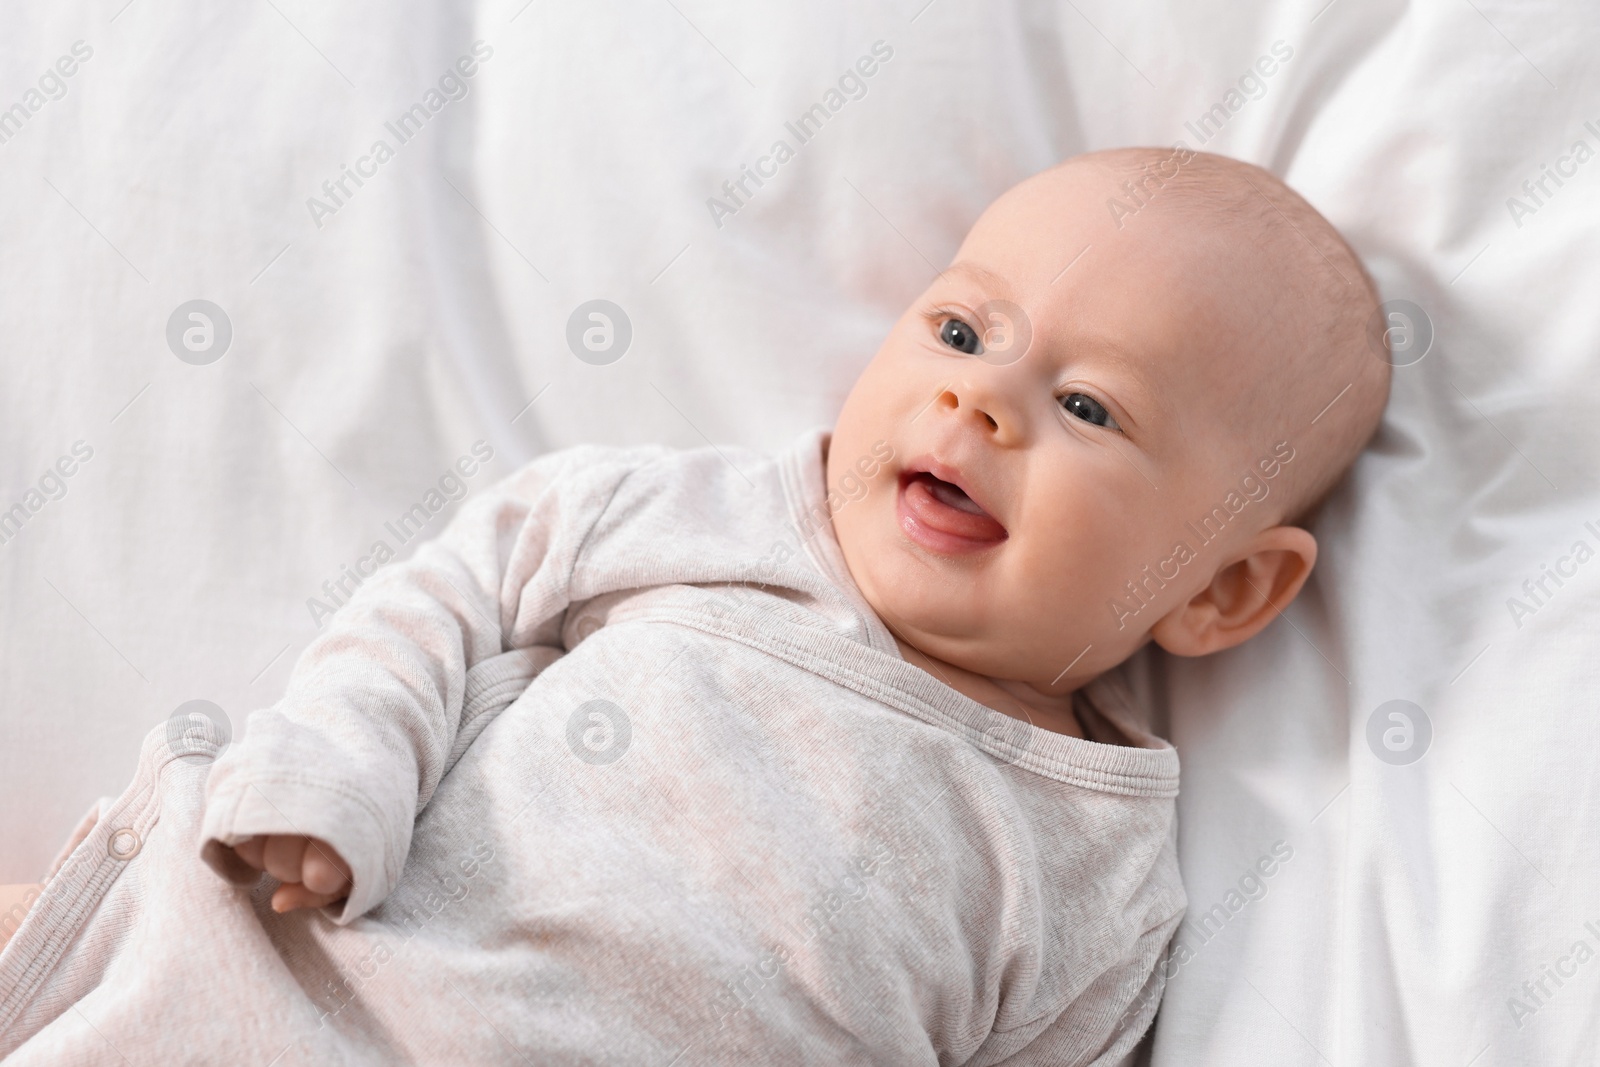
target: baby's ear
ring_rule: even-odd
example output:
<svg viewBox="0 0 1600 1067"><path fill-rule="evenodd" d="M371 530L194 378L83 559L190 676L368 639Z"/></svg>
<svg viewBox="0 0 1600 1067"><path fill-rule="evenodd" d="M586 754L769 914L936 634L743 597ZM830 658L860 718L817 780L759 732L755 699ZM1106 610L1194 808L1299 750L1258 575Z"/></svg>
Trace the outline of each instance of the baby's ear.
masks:
<svg viewBox="0 0 1600 1067"><path fill-rule="evenodd" d="M1151 636L1162 649L1179 656L1202 656L1239 645L1267 626L1298 595L1317 558L1317 545L1312 534L1296 526L1275 526L1257 533L1248 544L1239 549L1215 572L1210 583L1185 603L1170 611L1151 628Z"/></svg>

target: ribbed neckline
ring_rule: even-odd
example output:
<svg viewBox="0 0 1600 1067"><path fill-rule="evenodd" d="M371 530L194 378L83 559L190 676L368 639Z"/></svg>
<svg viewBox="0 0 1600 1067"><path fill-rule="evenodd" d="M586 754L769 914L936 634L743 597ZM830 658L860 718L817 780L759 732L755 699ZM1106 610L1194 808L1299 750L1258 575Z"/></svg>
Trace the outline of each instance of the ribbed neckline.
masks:
<svg viewBox="0 0 1600 1067"><path fill-rule="evenodd" d="M1097 714L1113 723L1134 744L1112 745L1052 732L988 708L903 659L891 633L873 611L854 582L829 521L804 541L809 557L861 616L870 645L806 629L803 638L789 627L789 636L805 644L820 642L829 647L815 649L840 658L840 666L889 688L902 699L887 700L924 720L959 733L999 758L1050 777L1113 792L1176 796L1179 770L1176 749L1144 728L1130 712L1136 700L1116 669L1100 676L1082 690ZM792 520L800 525L809 510L826 501L825 454L832 432L823 426L805 432L779 458L780 476ZM865 692L874 686L865 683L851 686Z"/></svg>

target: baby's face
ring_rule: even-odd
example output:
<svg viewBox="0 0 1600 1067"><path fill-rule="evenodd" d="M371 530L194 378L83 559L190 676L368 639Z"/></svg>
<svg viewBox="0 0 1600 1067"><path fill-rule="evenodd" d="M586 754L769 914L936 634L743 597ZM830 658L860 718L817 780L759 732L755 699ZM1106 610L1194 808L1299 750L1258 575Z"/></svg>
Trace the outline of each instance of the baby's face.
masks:
<svg viewBox="0 0 1600 1067"><path fill-rule="evenodd" d="M1120 662L1145 642L1153 622L1207 586L1240 529L1204 546L1185 524L1209 514L1250 472L1269 498L1249 503L1252 532L1267 524L1272 482L1264 476L1279 436L1254 396L1264 344L1242 342L1272 325L1253 320L1250 293L1266 282L1207 229L1147 210L1116 227L1105 204L1121 192L1105 171L1085 165L1049 173L1012 190L988 210L966 238L953 263L903 315L847 398L829 447L829 484L836 487L881 440L894 451L865 494L837 509L833 523L848 565L868 602L902 640L942 660L991 677L1013 679L1052 693L1067 692ZM1173 550L1186 541L1196 558L1179 563ZM1128 582L1140 583L1144 600L1129 593Z"/></svg>

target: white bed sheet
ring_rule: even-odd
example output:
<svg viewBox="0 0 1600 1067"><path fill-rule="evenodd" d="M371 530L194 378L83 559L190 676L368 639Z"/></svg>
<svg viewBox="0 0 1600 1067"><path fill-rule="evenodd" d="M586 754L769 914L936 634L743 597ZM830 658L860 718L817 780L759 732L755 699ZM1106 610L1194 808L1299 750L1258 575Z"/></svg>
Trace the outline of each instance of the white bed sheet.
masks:
<svg viewBox="0 0 1600 1067"><path fill-rule="evenodd" d="M1600 927L1593 635L1600 563L1575 563L1576 541L1600 550L1595 367L1599 162L1572 158L1576 141L1600 150L1600 14L1577 3L1284 4L834 2L760 9L723 0L318 5L296 0L234 6L69 0L12 9L0 41L0 105L28 111L0 146L0 510L23 501L59 457L93 452L0 549L1 882L34 880L91 799L122 788L143 734L188 699L214 700L236 722L274 698L316 625L308 601L381 540L403 553L392 523L481 442L495 454L464 486L475 490L540 451L582 441L738 442L772 449L832 414L880 338L990 200L1018 179L1082 149L1179 140L1276 45L1292 54L1244 90L1205 147L1270 166L1331 217L1364 255L1386 293L1426 308L1437 335L1426 358L1399 370L1381 438L1321 520L1319 577L1286 618L1242 650L1209 661L1140 663L1185 762L1181 849L1194 914L1224 907L1171 982L1151 1053L1157 1064L1542 1064L1573 1061L1599 1039L1600 955ZM821 130L719 226L707 204L881 40L893 54ZM601 297L626 309L634 340L616 363L586 365L564 343L572 309ZM176 359L165 336L173 310L197 297L224 308L234 335L224 356L203 367ZM1432 744L1416 763L1382 763L1366 740L1371 713L1398 698L1424 709ZM481 40L493 52L405 144L385 130ZM306 204L349 165L371 173L331 214ZM1558 565L1573 573L1534 605L1520 587ZM1521 188L1547 165L1570 172L1535 200ZM394 158L361 163L383 137Z"/></svg>

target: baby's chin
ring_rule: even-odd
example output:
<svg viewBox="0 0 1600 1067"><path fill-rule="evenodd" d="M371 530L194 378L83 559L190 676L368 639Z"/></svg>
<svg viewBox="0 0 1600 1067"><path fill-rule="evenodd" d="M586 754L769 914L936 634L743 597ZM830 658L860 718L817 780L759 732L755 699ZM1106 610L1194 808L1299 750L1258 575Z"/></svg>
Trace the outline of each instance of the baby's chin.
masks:
<svg viewBox="0 0 1600 1067"><path fill-rule="evenodd" d="M991 677L1012 677L1032 673L1027 670L1027 657L1016 655L1017 645L1013 636L1003 630L974 625L970 615L954 610L943 610L941 605L900 602L873 606L899 641L943 662L973 673Z"/></svg>

